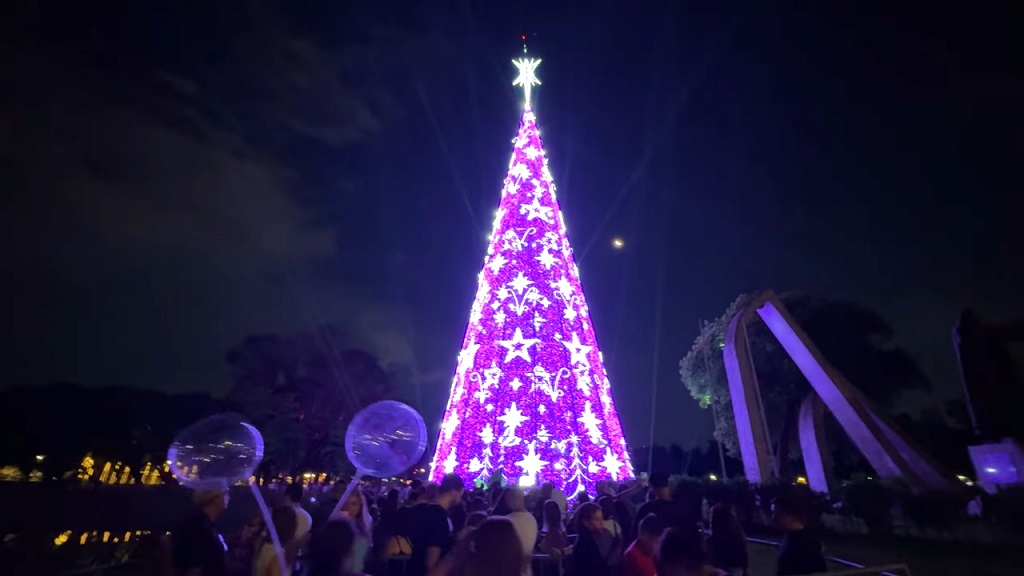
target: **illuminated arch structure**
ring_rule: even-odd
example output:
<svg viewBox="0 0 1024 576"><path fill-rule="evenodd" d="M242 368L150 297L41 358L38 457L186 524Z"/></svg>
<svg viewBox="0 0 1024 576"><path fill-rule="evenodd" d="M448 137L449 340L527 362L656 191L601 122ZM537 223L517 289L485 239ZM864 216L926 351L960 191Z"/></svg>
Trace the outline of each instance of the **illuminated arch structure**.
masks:
<svg viewBox="0 0 1024 576"><path fill-rule="evenodd" d="M746 308L735 315L727 327L723 354L745 475L751 483L762 483L773 479L773 457L762 403L746 335L747 325L756 312L808 380L814 390L802 404L799 414L799 438L809 487L817 492L828 493L835 489L829 453L825 445L823 426L824 410L828 409L860 452L882 479L901 479L914 491L953 490L958 487L956 480L915 446L828 362L774 294L769 292L760 296Z"/></svg>

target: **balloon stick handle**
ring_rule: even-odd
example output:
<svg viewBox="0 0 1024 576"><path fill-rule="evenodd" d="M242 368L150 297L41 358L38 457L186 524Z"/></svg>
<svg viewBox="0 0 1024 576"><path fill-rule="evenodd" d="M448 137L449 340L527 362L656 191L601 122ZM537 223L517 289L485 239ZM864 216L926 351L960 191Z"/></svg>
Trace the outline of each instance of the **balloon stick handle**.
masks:
<svg viewBox="0 0 1024 576"><path fill-rule="evenodd" d="M255 481L251 481L249 485L259 508L262 514L274 548L280 571L282 575L290 573L287 569L287 563L282 544L273 522L271 514L261 493L258 486Z"/></svg>
<svg viewBox="0 0 1024 576"><path fill-rule="evenodd" d="M335 506L330 515L329 518L333 518L340 512L341 508L348 499L357 485L359 480L363 475L362 471L357 469L356 473L348 484L344 493Z"/></svg>

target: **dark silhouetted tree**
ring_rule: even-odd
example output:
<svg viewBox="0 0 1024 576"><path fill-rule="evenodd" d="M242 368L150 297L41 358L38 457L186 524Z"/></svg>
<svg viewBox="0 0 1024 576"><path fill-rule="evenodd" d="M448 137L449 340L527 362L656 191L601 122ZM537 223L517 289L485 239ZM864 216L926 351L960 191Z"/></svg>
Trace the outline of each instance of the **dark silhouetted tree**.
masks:
<svg viewBox="0 0 1024 576"><path fill-rule="evenodd" d="M311 331L288 337L273 335L251 336L227 354L226 359L233 372L234 382L228 394L228 403L249 418L262 431L266 444L267 464L280 471L296 471L300 469L335 470L344 460L344 433L346 424L358 410L376 401L395 397L392 378L381 366L377 358L367 352L347 347L341 331L331 326L324 326Z"/></svg>

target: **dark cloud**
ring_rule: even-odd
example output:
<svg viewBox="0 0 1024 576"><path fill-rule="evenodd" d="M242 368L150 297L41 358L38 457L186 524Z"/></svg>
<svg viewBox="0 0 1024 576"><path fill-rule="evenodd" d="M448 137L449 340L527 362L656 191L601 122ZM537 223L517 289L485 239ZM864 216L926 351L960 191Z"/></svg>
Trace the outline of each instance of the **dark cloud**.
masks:
<svg viewBox="0 0 1024 576"><path fill-rule="evenodd" d="M200 41L191 52L174 42L140 57L138 39L114 35L86 52L22 44L6 52L4 76L13 80L14 96L5 111L4 159L14 188L2 222L15 240L9 257L18 282L12 287L15 335L5 354L15 384L64 378L87 383L214 389L224 387L221 353L250 333L298 330L320 322L341 322L361 344L400 364L411 361L398 309L357 286L341 283L323 271L344 256L336 225L318 216L318 199L324 194L344 190L345 167L324 163L312 178L296 158L313 149L321 159L343 154L379 130L390 106L381 83L359 77L360 67L373 62L374 43L350 51L319 47L276 22L269 12L250 11L245 24L222 36L219 58L211 58ZM102 64L102 55L114 51L129 54L112 66ZM60 23L32 20L43 29L60 28Z"/></svg>

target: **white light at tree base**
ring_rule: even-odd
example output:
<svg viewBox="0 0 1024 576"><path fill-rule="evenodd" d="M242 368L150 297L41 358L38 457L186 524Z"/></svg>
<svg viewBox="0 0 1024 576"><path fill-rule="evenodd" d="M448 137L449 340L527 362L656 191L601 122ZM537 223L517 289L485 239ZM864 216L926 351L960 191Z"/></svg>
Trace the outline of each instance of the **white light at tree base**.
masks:
<svg viewBox="0 0 1024 576"><path fill-rule="evenodd" d="M632 466L561 213L529 97L529 86L539 84L535 72L539 60L517 62L526 102L477 289L432 462L430 480L438 483L445 473L456 473L469 484L490 483L497 472L510 482L535 485L549 481L568 495L583 490L594 492L597 481L633 478Z"/></svg>

